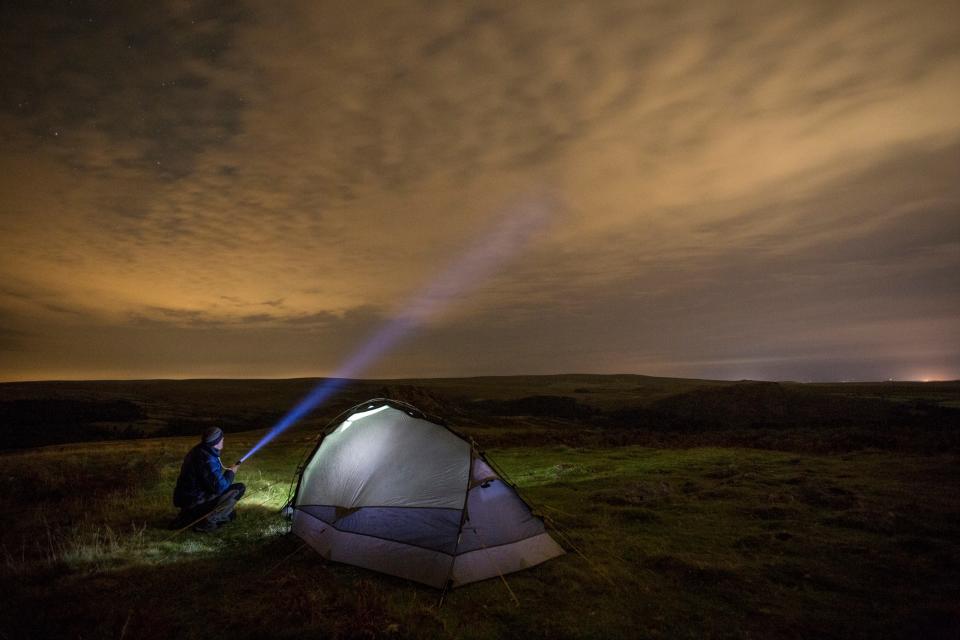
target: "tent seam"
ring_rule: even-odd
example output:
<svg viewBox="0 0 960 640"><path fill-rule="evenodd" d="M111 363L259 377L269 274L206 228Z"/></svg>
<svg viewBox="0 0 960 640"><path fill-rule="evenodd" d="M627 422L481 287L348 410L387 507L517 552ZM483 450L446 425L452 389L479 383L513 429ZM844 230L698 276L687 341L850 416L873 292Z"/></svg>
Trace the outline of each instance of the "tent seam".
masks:
<svg viewBox="0 0 960 640"><path fill-rule="evenodd" d="M464 524L468 516L467 511L467 505L471 488L473 473L474 463L476 459L475 452L475 444L472 439L469 440L470 448L470 462L468 468L467 483L464 494L463 506L455 544L453 554L451 558L450 567L445 585L444 590L451 584L454 567L457 556L457 551L460 545ZM455 433L453 435L460 435Z"/></svg>
<svg viewBox="0 0 960 640"><path fill-rule="evenodd" d="M358 510L370 508L391 509L424 509L445 510L458 512L463 510L456 507L441 507L419 506L387 505L363 505L355 508ZM298 504L295 508L300 509L304 507L328 507L333 508L342 507L341 505L323 504Z"/></svg>

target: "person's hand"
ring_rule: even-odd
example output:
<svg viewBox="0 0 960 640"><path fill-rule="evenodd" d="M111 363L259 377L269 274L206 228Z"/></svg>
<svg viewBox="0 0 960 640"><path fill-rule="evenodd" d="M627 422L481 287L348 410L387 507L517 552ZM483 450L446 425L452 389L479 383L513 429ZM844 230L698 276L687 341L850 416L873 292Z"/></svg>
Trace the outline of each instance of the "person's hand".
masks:
<svg viewBox="0 0 960 640"><path fill-rule="evenodd" d="M232 472L236 475L240 465L239 464L235 464L235 465L228 467L228 470Z"/></svg>

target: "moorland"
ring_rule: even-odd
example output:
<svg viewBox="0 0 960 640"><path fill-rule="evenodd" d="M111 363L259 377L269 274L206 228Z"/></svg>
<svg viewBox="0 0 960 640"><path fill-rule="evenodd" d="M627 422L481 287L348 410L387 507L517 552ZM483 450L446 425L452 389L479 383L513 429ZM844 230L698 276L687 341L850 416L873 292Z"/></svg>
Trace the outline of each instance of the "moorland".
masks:
<svg viewBox="0 0 960 640"><path fill-rule="evenodd" d="M957 638L960 629L960 382L812 384L671 379L636 376L565 375L413 380L349 381L333 399L246 462L238 478L249 485L236 522L213 535L167 529L174 512L169 499L181 460L201 429L216 423L227 431L225 457L240 456L318 380L181 380L7 383L0 386L0 578L0 638L24 638L311 637L338 638L521 638L752 637ZM327 423L344 409L374 396L405 400L473 439L500 465L569 553L530 570L458 589L446 594L358 568L326 562L290 534L281 514L298 463Z"/></svg>

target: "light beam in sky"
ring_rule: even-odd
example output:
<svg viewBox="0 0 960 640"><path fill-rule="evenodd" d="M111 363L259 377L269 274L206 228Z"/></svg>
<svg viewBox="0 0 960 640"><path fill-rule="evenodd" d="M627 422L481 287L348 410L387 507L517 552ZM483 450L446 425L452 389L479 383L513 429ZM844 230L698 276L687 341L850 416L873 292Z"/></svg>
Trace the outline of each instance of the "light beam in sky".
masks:
<svg viewBox="0 0 960 640"><path fill-rule="evenodd" d="M459 259L454 262L432 282L411 299L394 317L363 343L352 354L331 376L320 383L272 427L239 461L243 462L330 397L347 382L360 374L399 343L421 324L475 287L530 242L536 234L544 229L555 207L549 199L536 199L522 202L508 209L503 220L483 237Z"/></svg>

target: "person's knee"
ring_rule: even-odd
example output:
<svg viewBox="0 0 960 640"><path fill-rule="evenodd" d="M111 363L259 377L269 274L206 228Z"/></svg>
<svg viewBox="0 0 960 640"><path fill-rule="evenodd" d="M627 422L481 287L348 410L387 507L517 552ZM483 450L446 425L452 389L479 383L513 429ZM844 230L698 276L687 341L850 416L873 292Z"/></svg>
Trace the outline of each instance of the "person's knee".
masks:
<svg viewBox="0 0 960 640"><path fill-rule="evenodd" d="M243 497L245 490L245 485L241 483L233 483L228 488L221 496L221 500L226 499L238 500Z"/></svg>

